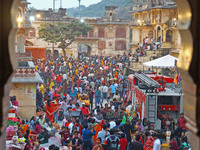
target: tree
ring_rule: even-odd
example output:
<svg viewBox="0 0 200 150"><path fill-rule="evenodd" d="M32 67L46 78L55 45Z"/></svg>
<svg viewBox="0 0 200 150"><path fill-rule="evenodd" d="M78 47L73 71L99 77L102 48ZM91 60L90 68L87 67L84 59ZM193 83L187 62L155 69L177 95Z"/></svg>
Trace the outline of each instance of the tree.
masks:
<svg viewBox="0 0 200 150"><path fill-rule="evenodd" d="M66 59L66 48L74 42L75 38L81 35L81 34L85 34L89 32L88 31L92 30L92 27L88 25L77 20L73 20L67 23L63 22L54 23L44 23L40 25L39 30L39 38L41 38L45 41L51 43L58 43L58 47L62 49L64 56L65 61Z"/></svg>

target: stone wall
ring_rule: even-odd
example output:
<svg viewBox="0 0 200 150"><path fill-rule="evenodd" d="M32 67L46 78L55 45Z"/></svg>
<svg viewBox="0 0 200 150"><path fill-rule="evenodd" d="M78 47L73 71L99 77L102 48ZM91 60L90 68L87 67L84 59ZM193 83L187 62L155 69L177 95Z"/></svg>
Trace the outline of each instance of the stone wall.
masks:
<svg viewBox="0 0 200 150"><path fill-rule="evenodd" d="M16 96L17 100L19 104L18 111L18 115L23 119L29 119L33 116L36 115L36 84L34 83L31 84L27 83L15 83L11 85L11 87L9 95L12 96Z"/></svg>

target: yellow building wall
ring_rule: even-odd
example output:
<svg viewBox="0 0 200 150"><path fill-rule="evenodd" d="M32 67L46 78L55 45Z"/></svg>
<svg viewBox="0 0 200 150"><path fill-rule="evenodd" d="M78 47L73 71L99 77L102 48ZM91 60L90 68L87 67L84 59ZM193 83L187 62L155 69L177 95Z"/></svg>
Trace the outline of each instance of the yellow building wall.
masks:
<svg viewBox="0 0 200 150"><path fill-rule="evenodd" d="M18 115L23 119L27 119L29 120L32 116L36 115L36 83L28 84L30 83L13 83L10 90L10 96L16 96L17 100L19 104L18 111Z"/></svg>

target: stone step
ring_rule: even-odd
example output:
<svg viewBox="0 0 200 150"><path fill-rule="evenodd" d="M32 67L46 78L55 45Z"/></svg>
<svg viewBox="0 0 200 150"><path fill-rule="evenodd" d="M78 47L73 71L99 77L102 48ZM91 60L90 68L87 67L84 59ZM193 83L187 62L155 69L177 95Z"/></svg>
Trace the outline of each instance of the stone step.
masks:
<svg viewBox="0 0 200 150"><path fill-rule="evenodd" d="M140 56L142 57L138 57L140 63L141 62L147 62L151 60L151 56Z"/></svg>

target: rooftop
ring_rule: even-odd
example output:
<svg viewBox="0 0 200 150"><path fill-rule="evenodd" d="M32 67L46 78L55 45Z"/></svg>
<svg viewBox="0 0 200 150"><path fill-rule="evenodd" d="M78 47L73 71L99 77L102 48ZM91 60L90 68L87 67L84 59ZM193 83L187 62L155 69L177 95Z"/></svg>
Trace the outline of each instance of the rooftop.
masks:
<svg viewBox="0 0 200 150"><path fill-rule="evenodd" d="M18 69L23 68L35 68L35 66L32 61L19 61L18 64Z"/></svg>
<svg viewBox="0 0 200 150"><path fill-rule="evenodd" d="M38 72L36 72L35 77L13 77L11 80L12 83L43 83L43 81Z"/></svg>

